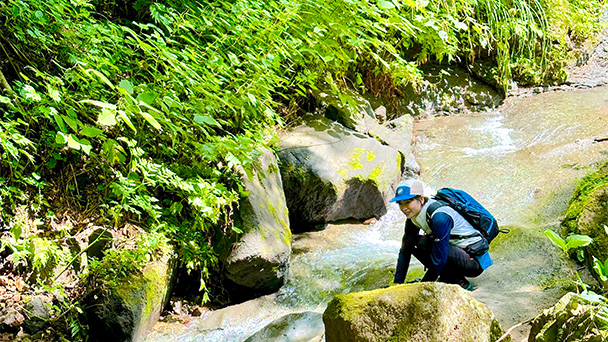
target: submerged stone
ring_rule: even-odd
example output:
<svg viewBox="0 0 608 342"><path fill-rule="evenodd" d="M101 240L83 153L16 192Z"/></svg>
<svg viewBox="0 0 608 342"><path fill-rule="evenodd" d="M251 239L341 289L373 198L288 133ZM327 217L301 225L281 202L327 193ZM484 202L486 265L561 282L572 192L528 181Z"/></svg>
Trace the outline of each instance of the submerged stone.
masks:
<svg viewBox="0 0 608 342"><path fill-rule="evenodd" d="M274 321L245 340L245 342L265 342L269 341L278 342L305 342L322 341L324 331L324 327L322 318L322 314L308 311L306 312L295 313L284 316Z"/></svg>
<svg viewBox="0 0 608 342"><path fill-rule="evenodd" d="M439 283L414 283L370 291L339 295L331 301L323 315L326 331L326 342L371 341L445 342L492 342L501 337L503 331L493 314L486 305L474 299L469 293L458 286Z"/></svg>

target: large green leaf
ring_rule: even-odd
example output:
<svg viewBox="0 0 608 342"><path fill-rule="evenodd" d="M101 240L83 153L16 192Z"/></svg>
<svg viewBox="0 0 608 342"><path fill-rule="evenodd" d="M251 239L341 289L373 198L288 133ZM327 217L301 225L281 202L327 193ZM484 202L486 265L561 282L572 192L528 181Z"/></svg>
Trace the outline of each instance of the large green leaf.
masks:
<svg viewBox="0 0 608 342"><path fill-rule="evenodd" d="M586 235L579 235L575 234L567 237L566 242L566 249L569 250L575 248L579 248L588 245L593 242L592 238Z"/></svg>
<svg viewBox="0 0 608 342"><path fill-rule="evenodd" d="M113 90L114 86L104 74L97 70L91 69L87 69L87 71L92 73L102 80L105 83L111 88L112 88Z"/></svg>
<svg viewBox="0 0 608 342"><path fill-rule="evenodd" d="M132 95L134 91L133 86L130 81L126 80L121 80L120 84L119 82L119 87L125 90L128 94Z"/></svg>
<svg viewBox="0 0 608 342"><path fill-rule="evenodd" d="M390 1L382 0L378 0L378 6L381 8L386 9L390 9L395 8L395 5Z"/></svg>
<svg viewBox="0 0 608 342"><path fill-rule="evenodd" d="M102 108L102 110L97 119L97 123L107 126L112 126L116 125L116 112L107 108Z"/></svg>
<svg viewBox="0 0 608 342"><path fill-rule="evenodd" d="M90 126L86 126L81 130L81 134L90 138L93 138L98 136L102 134L104 132L98 128Z"/></svg>
<svg viewBox="0 0 608 342"><path fill-rule="evenodd" d="M545 229L544 233L549 239L549 240L564 251L567 251L566 244L566 243L557 233L550 229Z"/></svg>

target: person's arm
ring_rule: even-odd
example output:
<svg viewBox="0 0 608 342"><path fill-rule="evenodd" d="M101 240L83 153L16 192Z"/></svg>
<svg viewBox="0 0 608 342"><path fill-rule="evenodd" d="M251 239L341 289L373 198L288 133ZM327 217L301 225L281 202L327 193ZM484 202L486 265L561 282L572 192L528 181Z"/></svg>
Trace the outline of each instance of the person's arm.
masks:
<svg viewBox="0 0 608 342"><path fill-rule="evenodd" d="M433 239L431 247L431 256L432 267L429 267L422 280L423 281L435 281L438 277L446 263L449 245L450 233L454 223L452 218L448 214L441 212L437 212L433 216L429 223L430 228L433 234Z"/></svg>
<svg viewBox="0 0 608 342"><path fill-rule="evenodd" d="M408 219L406 222L405 231L402 239L402 243L398 257L398 261L394 278L394 283L399 284L404 282L407 274L411 258L412 251L417 237L419 237L419 231L420 229L416 226Z"/></svg>

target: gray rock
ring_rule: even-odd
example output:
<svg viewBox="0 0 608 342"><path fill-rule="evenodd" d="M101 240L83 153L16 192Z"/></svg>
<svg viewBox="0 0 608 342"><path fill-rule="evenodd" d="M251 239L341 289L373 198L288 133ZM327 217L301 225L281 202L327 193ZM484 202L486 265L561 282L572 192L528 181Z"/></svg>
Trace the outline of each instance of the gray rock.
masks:
<svg viewBox="0 0 608 342"><path fill-rule="evenodd" d="M37 332L44 328L51 314L51 299L45 296L33 296L30 300L26 302L24 306L28 319L25 321L24 326L25 330L31 333Z"/></svg>
<svg viewBox="0 0 608 342"><path fill-rule="evenodd" d="M407 87L403 91L404 97L399 106L404 112L414 115L424 114L428 115L458 113L469 110L480 111L498 107L503 102L503 97L491 84L479 80L474 77L466 70L456 66L449 66L428 64L421 67L427 83L418 89ZM492 76L484 74L483 79L491 79Z"/></svg>
<svg viewBox="0 0 608 342"><path fill-rule="evenodd" d="M113 240L113 236L109 231L102 228L98 228L91 233L88 239L89 246L86 252L88 256L95 258L101 259L103 256L106 249L110 248Z"/></svg>
<svg viewBox="0 0 608 342"><path fill-rule="evenodd" d="M271 151L265 150L261 158L261 170L256 170L251 180L241 171L246 190L249 192L249 196L240 200L239 209L235 214L234 226L244 231L236 243L227 247L227 252L220 252L220 255L227 255L224 259L227 277L236 283L260 293L269 293L277 290L284 282L288 268L291 251L291 234L286 202L281 177L278 171L278 165L274 155Z"/></svg>
<svg viewBox="0 0 608 342"><path fill-rule="evenodd" d="M292 232L308 231L316 224L321 224L349 218L362 219L381 216L386 212L387 198L391 197L404 169L404 161L399 152L393 148L383 145L375 139L347 128L318 115L309 115L304 118L304 124L281 134L279 157Z"/></svg>
<svg viewBox="0 0 608 342"><path fill-rule="evenodd" d="M493 314L486 305L474 299L469 293L458 286L439 283L416 283L369 291L338 295L329 304L323 315L323 319L326 329L326 342L373 341L444 342L493 342L502 336L503 331Z"/></svg>
<svg viewBox="0 0 608 342"><path fill-rule="evenodd" d="M413 153L413 116L406 114L401 116L383 125L379 122L386 122L387 118L387 109L382 105L373 110L369 101L360 95L351 90L344 90L343 93L353 99L355 105L349 106L342 103L339 97L327 92L320 91L314 94L321 107L321 111L325 113L325 117L337 122L348 128L376 139L382 144L395 148L402 154L402 159L410 161L405 164L404 173L405 177L411 176L420 172L420 168L415 160Z"/></svg>
<svg viewBox="0 0 608 342"><path fill-rule="evenodd" d="M280 318L271 323L245 340L245 342L266 342L270 341L277 342L303 342L322 341L324 331L324 327L322 318L322 314L313 312L302 312L287 315Z"/></svg>

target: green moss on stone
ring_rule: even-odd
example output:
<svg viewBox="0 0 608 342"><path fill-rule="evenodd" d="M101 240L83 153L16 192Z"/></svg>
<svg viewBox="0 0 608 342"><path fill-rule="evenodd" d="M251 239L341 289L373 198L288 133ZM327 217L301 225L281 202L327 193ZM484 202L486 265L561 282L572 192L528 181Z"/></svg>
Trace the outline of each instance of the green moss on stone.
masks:
<svg viewBox="0 0 608 342"><path fill-rule="evenodd" d="M608 162L603 164L595 171L589 173L581 178L569 202L569 206L566 212L565 217L561 224L565 227L564 233L567 235L577 231L577 221L586 204L590 194L591 194L600 186L608 184Z"/></svg>

